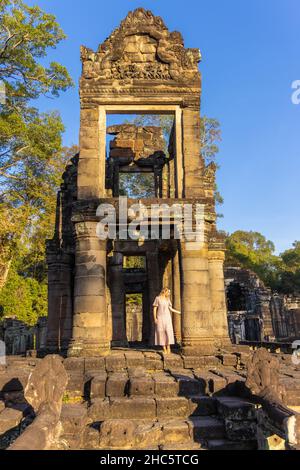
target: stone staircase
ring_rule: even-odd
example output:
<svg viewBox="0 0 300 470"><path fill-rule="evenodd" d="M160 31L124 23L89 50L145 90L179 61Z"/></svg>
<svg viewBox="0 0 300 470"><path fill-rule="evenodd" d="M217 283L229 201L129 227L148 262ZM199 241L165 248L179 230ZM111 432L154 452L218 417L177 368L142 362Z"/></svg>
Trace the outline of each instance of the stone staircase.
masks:
<svg viewBox="0 0 300 470"><path fill-rule="evenodd" d="M104 359L85 359L84 367L82 359L68 358L64 363L70 376L66 399L62 411L61 420L63 429L60 446L66 449L120 449L166 450L221 449L255 449L257 446L255 438L255 405L248 400L229 396L235 393L245 381L243 373L222 364L222 360L218 358L205 359L207 368L198 368L204 358L182 358L174 354L166 356L151 352L143 355L145 365L141 366L141 355L135 351L130 354L116 353ZM83 394L86 401L76 403ZM237 355L233 359L237 364Z"/></svg>

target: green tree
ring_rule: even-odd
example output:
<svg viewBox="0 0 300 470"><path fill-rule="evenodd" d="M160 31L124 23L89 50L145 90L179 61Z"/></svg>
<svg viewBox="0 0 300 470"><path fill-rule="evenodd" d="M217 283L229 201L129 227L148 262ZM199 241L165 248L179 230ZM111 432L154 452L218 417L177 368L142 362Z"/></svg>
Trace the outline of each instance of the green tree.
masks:
<svg viewBox="0 0 300 470"><path fill-rule="evenodd" d="M14 317L26 323L31 325L35 324L38 318L47 314L47 286L46 282L40 283L36 280L32 278L25 278L18 274L14 266L11 267L6 283L0 293L0 319L4 317Z"/></svg>
<svg viewBox="0 0 300 470"><path fill-rule="evenodd" d="M279 271L278 282L277 289L283 293L300 295L300 241L295 241L292 248L285 251L280 255L281 261Z"/></svg>
<svg viewBox="0 0 300 470"><path fill-rule="evenodd" d="M250 269L256 273L265 283L271 287L275 287L278 282L278 270L280 262L279 258L274 254L275 248L274 244L258 232L250 231L248 232L239 230L228 236L226 242L226 264L241 266Z"/></svg>
<svg viewBox="0 0 300 470"><path fill-rule="evenodd" d="M65 67L55 62L44 66L48 48L55 48L65 36L54 17L44 12L38 6L30 7L20 0L2 0L0 6L0 80L5 87L6 95L5 103L0 106L0 289L4 285L12 259L24 253L28 246L29 240L35 231L53 211L53 193L58 184L58 176L63 168L62 133L64 129L60 116L56 113L48 113L40 114L36 108L32 107L32 100L44 95L56 96L73 84Z"/></svg>

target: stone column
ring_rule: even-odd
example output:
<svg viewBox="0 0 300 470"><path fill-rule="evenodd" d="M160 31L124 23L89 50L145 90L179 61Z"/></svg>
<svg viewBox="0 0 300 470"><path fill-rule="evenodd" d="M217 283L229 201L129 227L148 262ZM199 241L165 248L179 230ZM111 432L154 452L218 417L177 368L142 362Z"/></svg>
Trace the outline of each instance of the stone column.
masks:
<svg viewBox="0 0 300 470"><path fill-rule="evenodd" d="M114 253L109 259L109 284L111 296L112 322L112 346L128 346L127 336L126 336L125 313L125 292L123 278L123 257L122 253Z"/></svg>
<svg viewBox="0 0 300 470"><path fill-rule="evenodd" d="M48 308L47 335L46 347L49 352L65 351L71 338L72 328L72 259L71 255L59 253L47 253L48 272L48 299L49 297Z"/></svg>
<svg viewBox="0 0 300 470"><path fill-rule="evenodd" d="M105 140L106 136L105 117L105 112L97 106L93 108L81 108L80 121L80 155L78 165L78 199L86 199L103 197L105 194L105 159L102 154L105 153Z"/></svg>
<svg viewBox="0 0 300 470"><path fill-rule="evenodd" d="M110 347L109 343L106 307L106 241L98 238L96 234L97 221L75 222L76 238L76 246L75 265L76 263L74 294L74 308L73 331L72 341L68 353L69 356L98 356L107 353Z"/></svg>
<svg viewBox="0 0 300 470"><path fill-rule="evenodd" d="M172 261L172 275L173 297L172 301L173 303L173 308L181 312L181 292L180 277L180 273L179 256L177 251ZM173 323L175 339L176 343L181 343L181 322L182 316L179 314L173 313Z"/></svg>
<svg viewBox="0 0 300 470"><path fill-rule="evenodd" d="M150 311L149 312L149 323L148 327L149 339L149 345L154 345L154 329L153 312L153 308L152 306L155 298L159 293L161 288L161 284L159 270L158 259L158 255L156 251L154 252L147 252L146 255L147 266L148 280L149 302Z"/></svg>
<svg viewBox="0 0 300 470"><path fill-rule="evenodd" d="M207 249L203 244L195 241L191 242L186 241L181 243L182 277L182 339L183 353L186 355L212 355L215 351L212 327L211 306L211 302L209 280L210 282Z"/></svg>
<svg viewBox="0 0 300 470"><path fill-rule="evenodd" d="M183 109L182 117L183 141L184 169L184 193L185 197L193 197L203 195L203 179L202 174L204 163L200 155L201 144L200 137L200 118L199 109L195 108L188 108Z"/></svg>
<svg viewBox="0 0 300 470"><path fill-rule="evenodd" d="M228 328L227 313L225 293L223 264L224 264L225 255L223 251L215 251L209 250L208 253L209 277L210 281L211 307L212 322L213 334L217 344L221 347L231 344L229 336Z"/></svg>

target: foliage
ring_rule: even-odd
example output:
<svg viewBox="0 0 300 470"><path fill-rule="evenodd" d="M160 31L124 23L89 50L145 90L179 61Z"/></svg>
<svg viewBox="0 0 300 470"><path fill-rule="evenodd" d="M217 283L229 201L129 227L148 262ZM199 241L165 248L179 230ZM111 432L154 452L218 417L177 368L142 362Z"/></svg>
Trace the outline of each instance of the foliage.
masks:
<svg viewBox="0 0 300 470"><path fill-rule="evenodd" d="M300 294L300 241L295 241L292 248L285 251L280 255L281 260L280 265L278 280L278 284L277 288L284 293L295 293Z"/></svg>
<svg viewBox="0 0 300 470"><path fill-rule="evenodd" d="M2 0L0 7L0 80L5 85L6 99L0 108L0 259L1 273L6 271L2 267L9 266L12 259L16 260L26 254L38 240L39 247L36 251L42 255L41 243L53 222L55 206L55 194L60 181L60 177L65 161L65 155L62 149L62 133L64 129L60 116L56 112L40 114L38 110L32 106L32 100L42 95L57 95L68 88L73 83L67 71L61 64L55 63L44 65L48 48L55 48L65 36L54 17L44 12L37 6L29 7L20 0Z"/></svg>
<svg viewBox="0 0 300 470"><path fill-rule="evenodd" d="M277 256L274 254L275 248L273 243L265 238L263 235L257 232L237 231L227 237L226 244L226 265L236 265L244 267L253 271L260 277L267 286L281 293L290 294L300 294L300 243L298 240L293 244L293 248L289 249Z"/></svg>
<svg viewBox="0 0 300 470"><path fill-rule="evenodd" d="M41 283L32 278L25 278L19 275L14 267L11 267L7 281L0 293L0 318L5 316L10 317L14 317L28 324L34 325L39 317L42 316L47 315L47 285L45 282Z"/></svg>

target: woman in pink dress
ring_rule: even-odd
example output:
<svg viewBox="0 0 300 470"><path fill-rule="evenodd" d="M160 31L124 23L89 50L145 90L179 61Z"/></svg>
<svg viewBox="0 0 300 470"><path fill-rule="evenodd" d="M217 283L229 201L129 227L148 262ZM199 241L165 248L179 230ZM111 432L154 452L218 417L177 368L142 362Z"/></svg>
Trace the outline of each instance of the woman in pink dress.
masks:
<svg viewBox="0 0 300 470"><path fill-rule="evenodd" d="M166 353L171 353L170 345L175 343L173 327L172 323L171 312L174 312L180 314L178 310L173 309L170 299L170 290L167 288L163 288L159 296L156 297L153 304L153 312L155 327L155 345L163 346L163 351Z"/></svg>

